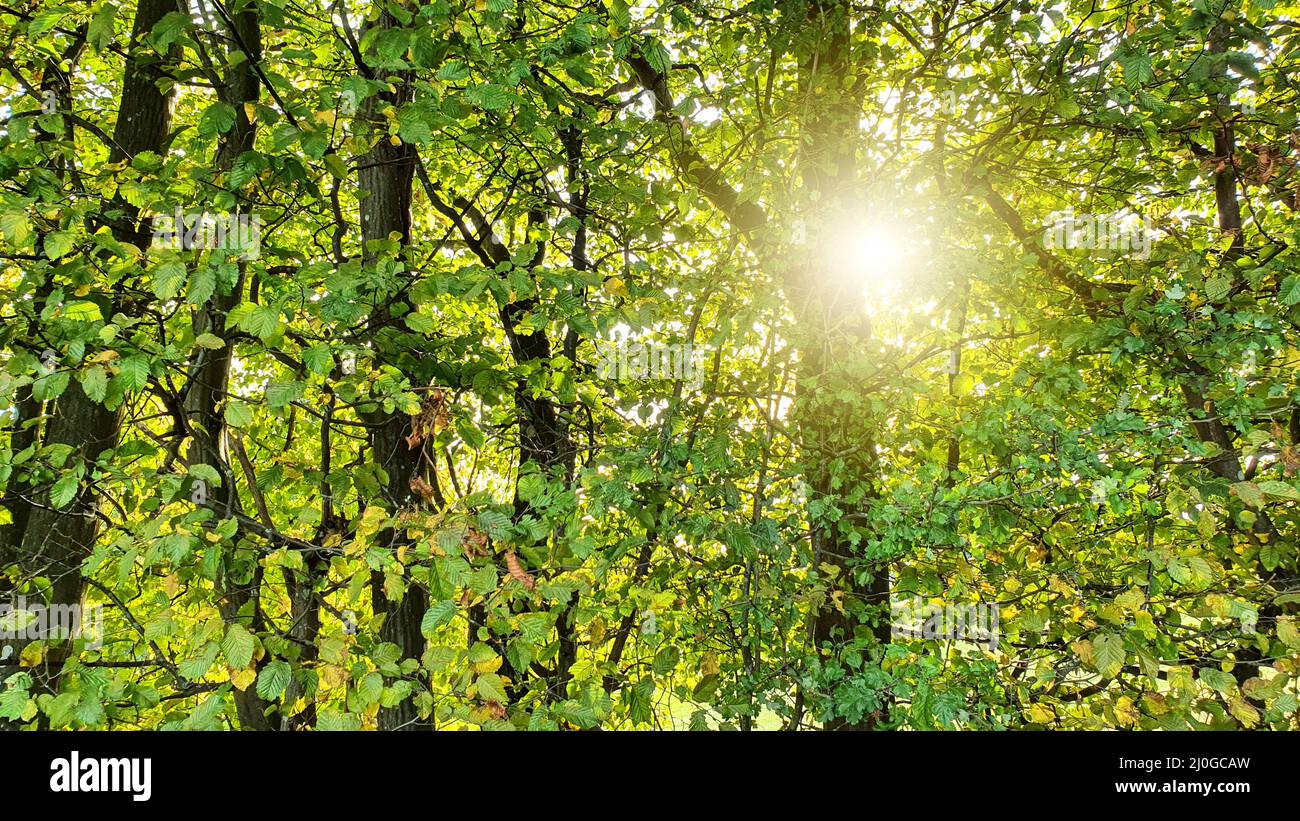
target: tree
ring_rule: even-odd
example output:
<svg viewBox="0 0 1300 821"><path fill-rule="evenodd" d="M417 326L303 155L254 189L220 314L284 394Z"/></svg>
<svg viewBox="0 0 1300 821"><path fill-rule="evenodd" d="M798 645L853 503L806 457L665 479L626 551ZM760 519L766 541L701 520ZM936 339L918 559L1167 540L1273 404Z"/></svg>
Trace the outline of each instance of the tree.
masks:
<svg viewBox="0 0 1300 821"><path fill-rule="evenodd" d="M7 727L316 730L684 728L701 729L1296 728L1300 392L1295 376L1300 292L1289 235L1297 202L1291 9L1216 3L1064 4L772 0L632 6L620 0L532 5L498 1L141 4L4 8L0 161L0 592L18 611L0 615L0 717ZM47 630L53 612L77 612L85 628L68 640Z"/></svg>

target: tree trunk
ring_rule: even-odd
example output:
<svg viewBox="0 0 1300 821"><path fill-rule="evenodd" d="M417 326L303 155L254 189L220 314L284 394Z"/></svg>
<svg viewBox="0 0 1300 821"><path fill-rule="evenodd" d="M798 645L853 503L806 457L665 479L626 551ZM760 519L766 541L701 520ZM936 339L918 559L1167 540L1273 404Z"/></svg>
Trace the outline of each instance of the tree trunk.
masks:
<svg viewBox="0 0 1300 821"><path fill-rule="evenodd" d="M63 510L51 505L48 490L38 492L20 533L10 537L18 546L18 559L25 581L44 576L50 581L48 605L79 606L84 589L80 565L91 552L99 531L99 494L88 478L80 482L74 500ZM157 57L140 40L168 13L177 10L173 0L140 0L133 26L109 163L116 163L145 151L160 151L171 124L171 95L157 89ZM79 459L89 472L100 454L118 445L121 408L111 410L86 396L78 380L73 379L54 403L41 444L67 444L75 451L68 464L75 465ZM111 205L124 216L110 227L115 238L144 250L149 246L152 231L150 219L137 220L138 209L119 197ZM51 646L34 678L37 689L56 690L56 674L71 648L66 644Z"/></svg>
<svg viewBox="0 0 1300 821"><path fill-rule="evenodd" d="M360 159L359 170L361 234L363 245L363 264L371 267L383 259L370 247L373 241L387 241L392 233L398 236L400 249L410 245L412 186L417 159L414 147L405 143L393 145L382 126L385 121L380 111L390 105L398 107L409 99L409 85L399 81L396 92L386 91L367 100L361 115L377 126L371 136L375 146ZM421 449L409 446L405 437L410 431L410 418L400 411L389 414L379 410L366 415L369 446L373 461L385 470L388 480L382 492L387 508L394 513L410 503L413 495L409 484L420 468ZM372 603L375 615L384 617L379 633L381 641L394 643L400 650L402 658L420 658L425 643L419 626L429 603L426 590L411 583L396 600L389 600L382 572L372 574ZM416 705L408 697L395 707L380 709L378 720L380 730L409 730L430 729L430 724L420 724ZM383 349L383 329L391 321L384 301L388 294L375 293L376 359L396 359L398 352ZM380 542L396 548L400 536L394 529L387 529L379 535ZM394 21L384 12L375 25L392 26Z"/></svg>
<svg viewBox="0 0 1300 821"><path fill-rule="evenodd" d="M846 84L852 76L851 23L847 6L834 0L822 0L809 6L807 25L818 43L799 63L799 85L803 98L818 101L805 115L799 161L807 199L814 203L815 246L822 249L796 268L796 278L787 288L799 326L796 334L802 340L800 382L812 389L801 389L797 410L810 495L808 514L813 568L830 582L826 598L810 612L810 633L829 679L849 673L840 663L841 648L857 640L867 640L874 646L863 656L878 664L880 649L890 643L888 561L864 561L840 524L843 513L860 512L875 498L874 478L877 470L869 419L857 401L839 398L857 383L846 364L864 352L865 307L860 286L832 268L825 251L840 240L839 233L855 229L864 216L857 175L860 99ZM880 693L864 714L850 718L838 714L824 722L824 729L872 729L887 712L888 694ZM861 510L832 509L830 502L847 499Z"/></svg>
<svg viewBox="0 0 1300 821"><path fill-rule="evenodd" d="M207 489L208 503L218 520L243 512L226 443L227 432L222 405L227 398L232 351L230 344L215 350L197 348L186 371L193 376L184 391L184 413L191 438L186 457L187 465L208 464L222 476L221 490ZM248 118L244 104L258 101L261 87L253 65L261 59L260 24L255 4L249 3L227 20L224 29L230 40L226 73L219 86L219 99L235 108L236 116L233 126L219 141L214 165L219 175L229 172L238 156L253 147L257 125ZM233 549L223 549L222 570L217 589L220 612L227 623L239 621L256 631L262 627L259 597L262 574L261 567L248 565L247 557L238 557ZM195 336L204 333L222 335L228 313L241 300L245 265L240 261L240 277L230 292L218 292L193 312L192 326ZM238 718L242 729L268 730L273 727L267 715L269 707L251 685L246 689L232 691Z"/></svg>

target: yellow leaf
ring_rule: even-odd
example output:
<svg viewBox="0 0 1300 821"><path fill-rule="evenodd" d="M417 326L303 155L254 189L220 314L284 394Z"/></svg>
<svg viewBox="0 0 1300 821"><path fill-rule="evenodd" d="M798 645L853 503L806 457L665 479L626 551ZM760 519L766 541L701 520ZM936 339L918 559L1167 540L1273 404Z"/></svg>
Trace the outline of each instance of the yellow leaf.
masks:
<svg viewBox="0 0 1300 821"><path fill-rule="evenodd" d="M24 667L35 667L40 665L44 658L46 648L44 642L40 641L35 641L23 648L20 657L20 665Z"/></svg>
<svg viewBox="0 0 1300 821"><path fill-rule="evenodd" d="M1235 697L1229 700L1229 707L1231 714L1247 728L1252 728L1259 723L1260 717L1258 712L1255 707L1245 700L1238 697Z"/></svg>
<svg viewBox="0 0 1300 821"><path fill-rule="evenodd" d="M833 605L840 614L845 614L844 606L843 603L844 595L843 591L836 590L831 593L830 598Z"/></svg>
<svg viewBox="0 0 1300 821"><path fill-rule="evenodd" d="M255 668L251 666L239 670L228 668L229 676L232 683L238 690L242 691L246 690L255 681L257 674Z"/></svg>
<svg viewBox="0 0 1300 821"><path fill-rule="evenodd" d="M1049 708L1040 704L1032 704L1025 712L1025 716L1030 722L1038 724L1048 724L1054 722L1056 717L1053 711Z"/></svg>
<svg viewBox="0 0 1300 821"><path fill-rule="evenodd" d="M1126 610L1133 611L1140 609L1145 601L1145 597L1142 591L1135 587L1131 587L1130 589L1116 598L1115 602Z"/></svg>
<svg viewBox="0 0 1300 821"><path fill-rule="evenodd" d="M1300 631L1298 631L1291 616L1280 616L1277 620L1277 636L1288 648L1300 650Z"/></svg>
<svg viewBox="0 0 1300 821"><path fill-rule="evenodd" d="M1131 698L1127 696L1122 696L1118 700L1114 708L1115 715L1118 722L1121 726L1128 727L1135 726L1140 717L1140 714Z"/></svg>
<svg viewBox="0 0 1300 821"><path fill-rule="evenodd" d="M1143 701L1149 714L1154 715L1162 715L1168 712L1169 708L1165 698L1162 694L1148 692L1143 697Z"/></svg>
<svg viewBox="0 0 1300 821"><path fill-rule="evenodd" d="M341 637L330 637L321 641L320 650L321 657L328 662L341 664L346 660L348 653L346 642Z"/></svg>
<svg viewBox="0 0 1300 821"><path fill-rule="evenodd" d="M503 660L500 656L494 655L489 659L470 665L475 673L494 673L502 666Z"/></svg>
<svg viewBox="0 0 1300 821"><path fill-rule="evenodd" d="M318 667L319 674L322 682L327 688L332 689L340 687L350 679L347 671L343 666L332 664L326 664Z"/></svg>

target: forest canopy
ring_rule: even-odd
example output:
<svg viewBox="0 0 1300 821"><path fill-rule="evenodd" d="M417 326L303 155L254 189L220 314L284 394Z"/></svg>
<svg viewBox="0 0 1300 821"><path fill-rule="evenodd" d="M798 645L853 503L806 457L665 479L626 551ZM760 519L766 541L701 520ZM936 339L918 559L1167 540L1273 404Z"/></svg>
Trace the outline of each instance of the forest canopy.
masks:
<svg viewBox="0 0 1300 821"><path fill-rule="evenodd" d="M1299 729L1300 269L1296 266L1298 5L1270 0L753 0L68 0L3 0L0 24L0 726L23 729Z"/></svg>

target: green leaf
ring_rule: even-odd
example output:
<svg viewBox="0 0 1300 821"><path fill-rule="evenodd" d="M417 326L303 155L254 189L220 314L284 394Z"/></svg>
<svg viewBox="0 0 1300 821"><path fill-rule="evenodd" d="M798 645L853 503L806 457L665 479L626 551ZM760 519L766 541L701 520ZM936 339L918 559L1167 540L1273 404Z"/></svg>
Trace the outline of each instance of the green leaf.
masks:
<svg viewBox="0 0 1300 821"><path fill-rule="evenodd" d="M418 145L427 144L433 140L433 133L420 110L413 106L406 106L400 113L398 119L399 129L398 133L403 142Z"/></svg>
<svg viewBox="0 0 1300 821"><path fill-rule="evenodd" d="M309 371L322 377L327 376L332 372L334 365L334 358L330 347L324 343L310 347L303 352L303 360Z"/></svg>
<svg viewBox="0 0 1300 821"><path fill-rule="evenodd" d="M480 511L478 518L479 525L494 539L503 538L509 530L511 525L510 518L502 512L492 509Z"/></svg>
<svg viewBox="0 0 1300 821"><path fill-rule="evenodd" d="M456 59L448 61L441 66L435 75L436 79L448 82L458 82L467 78L470 73L469 69L463 61Z"/></svg>
<svg viewBox="0 0 1300 821"><path fill-rule="evenodd" d="M64 508L76 497L79 485L79 475L72 473L67 473L57 480L50 491L50 504L57 508Z"/></svg>
<svg viewBox="0 0 1300 821"><path fill-rule="evenodd" d="M88 41L97 54L102 54L112 41L114 34L114 22L118 8L115 2L103 2L91 19L87 31Z"/></svg>
<svg viewBox="0 0 1300 821"><path fill-rule="evenodd" d="M1166 571L1172 580L1180 585L1185 584L1191 580L1192 576L1190 571L1186 564L1180 559L1171 559L1166 566Z"/></svg>
<svg viewBox="0 0 1300 821"><path fill-rule="evenodd" d="M431 605L424 614L421 621L421 633L427 638L432 638L438 629L452 620L457 610L455 602L448 600L442 600Z"/></svg>
<svg viewBox="0 0 1300 821"><path fill-rule="evenodd" d="M1300 274L1290 274L1282 283L1280 289L1279 294L1284 304L1288 306L1293 306L1300 302Z"/></svg>
<svg viewBox="0 0 1300 821"><path fill-rule="evenodd" d="M1261 509L1265 502L1264 492L1257 486L1250 482L1237 482L1232 485L1232 489L1241 500L1246 504L1257 509Z"/></svg>
<svg viewBox="0 0 1300 821"><path fill-rule="evenodd" d="M240 400L236 399L230 399L227 403L224 410L224 417L226 422L231 426L237 428L243 428L248 426L252 421L252 410L247 404Z"/></svg>
<svg viewBox="0 0 1300 821"><path fill-rule="evenodd" d="M1255 57L1248 53L1237 51L1227 52L1226 59L1228 64L1235 70L1242 75L1250 79L1258 79L1260 74Z"/></svg>
<svg viewBox="0 0 1300 821"><path fill-rule="evenodd" d="M1100 636L1093 641L1095 663L1097 671L1105 678L1113 678L1122 669L1126 656L1123 640L1120 636L1108 634Z"/></svg>
<svg viewBox="0 0 1300 821"><path fill-rule="evenodd" d="M161 300L165 301L173 299L179 292L181 286L185 280L186 272L185 266L178 262L169 262L155 268L153 272L154 279L152 285L153 293Z"/></svg>
<svg viewBox="0 0 1300 821"><path fill-rule="evenodd" d="M1274 539L1261 545L1259 552L1260 561L1264 568L1270 572L1274 571L1281 563L1283 556L1282 548L1279 540Z"/></svg>
<svg viewBox="0 0 1300 821"><path fill-rule="evenodd" d="M278 699L285 693L292 678L292 666L285 661L277 659L269 663L259 672L256 683L256 692L259 697L269 701Z"/></svg>
<svg viewBox="0 0 1300 821"><path fill-rule="evenodd" d="M264 340L268 340L278 333L281 326L279 309L273 306L257 305L250 310L240 325L242 329Z"/></svg>
<svg viewBox="0 0 1300 821"><path fill-rule="evenodd" d="M334 178L341 180L346 179L348 175L348 166L336 153L330 152L325 155L323 160L327 169Z"/></svg>
<svg viewBox="0 0 1300 821"><path fill-rule="evenodd" d="M353 732L361 729L361 722L359 717L350 714L342 713L334 709L325 709L320 712L317 724L317 730L329 732L334 731Z"/></svg>
<svg viewBox="0 0 1300 821"><path fill-rule="evenodd" d="M99 305L93 301L85 300L77 300L67 303L64 308L64 315L70 320L84 322L93 322L102 320L103 318Z"/></svg>
<svg viewBox="0 0 1300 821"><path fill-rule="evenodd" d="M26 245L32 235L29 221L25 211L10 211L0 214L0 231L9 241L13 245L20 248Z"/></svg>
<svg viewBox="0 0 1300 821"><path fill-rule="evenodd" d="M1227 693L1236 689L1236 682L1232 675L1212 667L1206 667L1199 670L1198 677L1200 681L1219 693Z"/></svg>
<svg viewBox="0 0 1300 821"><path fill-rule="evenodd" d="M217 469L210 465L201 463L188 466L188 474L195 478L203 481L215 487L221 487L221 477Z"/></svg>
<svg viewBox="0 0 1300 821"><path fill-rule="evenodd" d="M1219 302L1229 295L1231 288L1231 281L1228 277L1219 276L1211 279L1206 282L1206 296L1212 302Z"/></svg>
<svg viewBox="0 0 1300 821"><path fill-rule="evenodd" d="M232 105L222 102L216 102L207 107L199 119L198 128L199 134L206 137L211 137L226 133L234 125L236 118L236 112Z"/></svg>
<svg viewBox="0 0 1300 821"><path fill-rule="evenodd" d="M266 396L268 406L273 409L281 408L286 406L302 397L305 387L300 381L289 381L273 383L267 387Z"/></svg>
<svg viewBox="0 0 1300 821"><path fill-rule="evenodd" d="M485 673L479 675L475 683L475 688L479 698L488 701L494 701L503 705L509 702L501 677L494 673Z"/></svg>
<svg viewBox="0 0 1300 821"><path fill-rule="evenodd" d="M37 400L48 402L59 397L66 389L70 381L70 373L65 370L60 370L37 379L33 387L33 395Z"/></svg>
<svg viewBox="0 0 1300 821"><path fill-rule="evenodd" d="M1280 641L1292 650L1300 650L1300 630L1297 629L1293 617L1287 616L1282 616L1277 618L1277 635Z"/></svg>
<svg viewBox="0 0 1300 821"><path fill-rule="evenodd" d="M666 75L671 71L672 65L671 55L661 42L653 38L648 38L642 50L646 60L655 71L662 75Z"/></svg>
<svg viewBox="0 0 1300 821"><path fill-rule="evenodd" d="M190 657L178 664L177 668L183 677L191 681L196 681L204 677L212 665L220 651L220 646L214 642L208 642L203 648L199 655Z"/></svg>
<svg viewBox="0 0 1300 821"><path fill-rule="evenodd" d="M147 357L137 354L122 360L119 367L122 384L127 391L141 391L147 386L150 372L150 365Z"/></svg>
<svg viewBox="0 0 1300 821"><path fill-rule="evenodd" d="M63 231L50 232L45 236L43 244L45 255L52 260L56 260L66 255L75 246L75 237L71 232Z"/></svg>
<svg viewBox="0 0 1300 821"><path fill-rule="evenodd" d="M98 365L92 365L82 375L80 381L83 390L87 397L98 404L103 402L107 394L108 378L106 370Z"/></svg>
<svg viewBox="0 0 1300 821"><path fill-rule="evenodd" d="M0 693L0 717L12 721L18 721L27 710L29 700L27 689L10 688Z"/></svg>
<svg viewBox="0 0 1300 821"><path fill-rule="evenodd" d="M508 106L511 101L511 95L501 86L494 83L486 83L467 90L464 95L466 102L485 110L497 110Z"/></svg>
<svg viewBox="0 0 1300 821"><path fill-rule="evenodd" d="M256 647L256 638L239 623L232 623L227 628L225 636L221 644L221 649L230 667L237 669L245 668L251 664Z"/></svg>
<svg viewBox="0 0 1300 821"><path fill-rule="evenodd" d="M367 707L379 701L383 691L383 677L377 672L371 672L366 674L356 686L355 693L357 700L363 707Z"/></svg>
<svg viewBox="0 0 1300 821"><path fill-rule="evenodd" d="M1300 490L1298 490L1292 485L1279 480L1269 480L1258 483L1259 490L1268 495L1286 499L1300 501Z"/></svg>
<svg viewBox="0 0 1300 821"><path fill-rule="evenodd" d="M189 286L187 290L186 301L192 305L203 305L210 299L215 292L216 286L216 278L213 269L205 267L196 270L191 277Z"/></svg>

